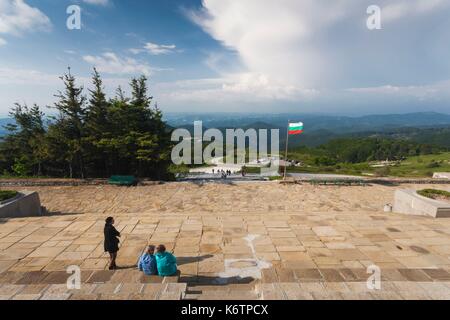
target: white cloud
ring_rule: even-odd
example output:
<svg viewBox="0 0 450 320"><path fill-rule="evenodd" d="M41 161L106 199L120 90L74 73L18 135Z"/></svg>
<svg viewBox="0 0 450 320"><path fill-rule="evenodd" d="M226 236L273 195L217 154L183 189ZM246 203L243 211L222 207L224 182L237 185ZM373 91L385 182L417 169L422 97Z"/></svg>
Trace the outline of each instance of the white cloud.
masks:
<svg viewBox="0 0 450 320"><path fill-rule="evenodd" d="M49 86L62 85L61 76L60 74L56 74L48 73L32 69L11 68L5 67L0 67L0 85L23 85L44 86L51 85ZM116 77L112 78L108 77L103 77L103 80L106 86L110 86L113 90L120 85L128 85L130 78ZM90 77L84 77L76 76L77 82L81 85L89 87L92 81Z"/></svg>
<svg viewBox="0 0 450 320"><path fill-rule="evenodd" d="M146 52L152 55L163 55L173 53L176 51L176 45L173 44L169 45L158 44L150 42L148 42L141 48L133 48L129 49L130 52L135 55L140 54Z"/></svg>
<svg viewBox="0 0 450 320"><path fill-rule="evenodd" d="M0 84L5 85L13 85L34 84L38 85L48 83L57 83L59 80L58 76L44 73L36 70L20 69L4 67L0 67Z"/></svg>
<svg viewBox="0 0 450 320"><path fill-rule="evenodd" d="M146 51L143 49L136 48L132 48L128 50L131 52L131 53L136 55L142 53Z"/></svg>
<svg viewBox="0 0 450 320"><path fill-rule="evenodd" d="M53 74L31 69L0 67L0 117L7 115L10 107L12 107L15 102L26 103L30 105L36 103L41 106L52 105L55 101L54 94L63 89L63 84L60 78L61 74ZM127 77L106 77L102 76L105 87L105 91L110 97L114 95L117 88L120 86L127 92L131 92L128 88L130 79ZM86 89L92 88L92 79L88 76L76 76L77 84L82 86ZM84 94L88 94L88 90L85 90Z"/></svg>
<svg viewBox="0 0 450 320"><path fill-rule="evenodd" d="M350 88L346 90L347 92L368 97L380 96L387 97L406 97L415 98L419 100L433 100L438 99L445 96L450 97L450 81L441 81L439 82L425 85L405 86L386 85L382 86L374 87L354 88Z"/></svg>
<svg viewBox="0 0 450 320"><path fill-rule="evenodd" d="M134 59L127 57L122 58L111 52L107 52L99 56L95 56L89 55L83 56L83 60L95 67L101 72L111 74L143 74L149 76L152 72L152 68L148 64L144 62L140 62Z"/></svg>
<svg viewBox="0 0 450 320"><path fill-rule="evenodd" d="M397 0L394 2L390 2L382 7L382 17L384 21L393 21L398 19L420 15L430 13L436 10L438 10L450 4L447 0Z"/></svg>
<svg viewBox="0 0 450 320"><path fill-rule="evenodd" d="M290 101L309 100L314 98L319 92L315 90L302 89L294 86L287 86L269 81L266 76L261 74L244 73L242 74L233 74L223 78L219 78L188 80L156 84L154 88L158 92L157 96L169 104L190 103L210 105L212 101L216 104L220 105L249 103L253 103L257 102L261 103L277 101Z"/></svg>
<svg viewBox="0 0 450 320"><path fill-rule="evenodd" d="M203 0L201 10L187 12L188 16L205 31L231 51L237 54L242 64L241 70L232 70L214 69L221 78L236 79L236 84L228 84L223 88L235 92L244 92L261 97L273 96L279 99L283 97L290 99L298 92L311 91L307 88L341 88L377 83L390 79L396 84L412 80L404 71L413 68L420 68L419 64L411 66L411 61L417 61L417 43L413 36L415 32L422 30L421 19L426 19L428 14L437 14L450 4L449 0L379 0L378 4L382 9L382 20L400 22L411 25L408 36L402 34L403 29L383 24L383 31L369 31L366 26L367 8L374 1L348 0L333 1L323 0L270 0L266 1L254 0L239 1ZM250 81L243 80L247 74L258 75ZM426 82L437 79L419 79ZM205 62L211 65L211 57Z"/></svg>
<svg viewBox="0 0 450 320"><path fill-rule="evenodd" d="M1 38L0 39L0 47L6 45L7 43L7 41Z"/></svg>
<svg viewBox="0 0 450 320"><path fill-rule="evenodd" d="M50 19L42 12L38 8L32 7L23 0L0 0L0 34L20 35L26 32L41 30L48 31L51 27Z"/></svg>
<svg viewBox="0 0 450 320"><path fill-rule="evenodd" d="M110 3L109 0L84 0L82 1L88 4L95 5L107 6Z"/></svg>
<svg viewBox="0 0 450 320"><path fill-rule="evenodd" d="M173 53L176 48L177 47L173 44L169 45L163 45L149 42L145 44L144 49L147 50L150 54L155 55L159 55Z"/></svg>

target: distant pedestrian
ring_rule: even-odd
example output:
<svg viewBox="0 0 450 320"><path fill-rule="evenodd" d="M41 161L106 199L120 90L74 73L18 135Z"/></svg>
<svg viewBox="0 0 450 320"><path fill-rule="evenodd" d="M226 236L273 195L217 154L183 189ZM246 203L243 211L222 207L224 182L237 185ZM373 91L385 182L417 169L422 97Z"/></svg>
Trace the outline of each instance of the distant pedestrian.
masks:
<svg viewBox="0 0 450 320"><path fill-rule="evenodd" d="M117 255L118 250L119 252L119 244L120 240L118 239L121 235L120 234L113 225L115 222L113 217L108 217L105 222L104 233L104 251L109 253L110 259L109 270L117 269L116 261Z"/></svg>

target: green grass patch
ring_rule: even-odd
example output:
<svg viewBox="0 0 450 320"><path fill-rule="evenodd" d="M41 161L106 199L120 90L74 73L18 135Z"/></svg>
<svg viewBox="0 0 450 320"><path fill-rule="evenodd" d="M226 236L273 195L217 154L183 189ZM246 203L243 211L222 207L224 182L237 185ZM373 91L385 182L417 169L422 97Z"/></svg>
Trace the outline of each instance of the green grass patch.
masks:
<svg viewBox="0 0 450 320"><path fill-rule="evenodd" d="M384 177L389 176L393 177L420 178L432 177L434 172L450 172L450 152L444 152L442 153L410 157L400 162L396 165L384 167L373 167L371 163L367 162L359 163L338 163L334 165L324 166L316 165L309 154L300 156L290 155L290 159L302 160L306 166L298 167L292 167L288 168L288 173L307 173L326 174L328 173L360 176L371 175L377 177Z"/></svg>
<svg viewBox="0 0 450 320"><path fill-rule="evenodd" d="M281 176L273 176L269 177L269 180L272 181L278 181L283 179L283 177Z"/></svg>
<svg viewBox="0 0 450 320"><path fill-rule="evenodd" d="M15 197L18 193L17 191L11 191L7 190L3 191L0 190L0 201L3 201L11 199Z"/></svg>
<svg viewBox="0 0 450 320"><path fill-rule="evenodd" d="M445 199L450 200L450 192L442 190L432 189L426 189L418 191L417 192L418 194L425 197L433 199L440 199L444 198Z"/></svg>

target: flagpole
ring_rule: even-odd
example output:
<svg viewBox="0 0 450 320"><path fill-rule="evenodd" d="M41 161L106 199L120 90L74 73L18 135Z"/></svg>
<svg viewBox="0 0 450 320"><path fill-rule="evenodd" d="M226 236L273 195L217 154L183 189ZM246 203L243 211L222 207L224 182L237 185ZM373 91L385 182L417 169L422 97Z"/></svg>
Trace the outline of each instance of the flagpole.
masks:
<svg viewBox="0 0 450 320"><path fill-rule="evenodd" d="M287 135L286 144L285 157L284 162L285 160L284 171L284 180L286 180L287 170L287 163L288 151L289 135L289 130L290 120L288 120Z"/></svg>

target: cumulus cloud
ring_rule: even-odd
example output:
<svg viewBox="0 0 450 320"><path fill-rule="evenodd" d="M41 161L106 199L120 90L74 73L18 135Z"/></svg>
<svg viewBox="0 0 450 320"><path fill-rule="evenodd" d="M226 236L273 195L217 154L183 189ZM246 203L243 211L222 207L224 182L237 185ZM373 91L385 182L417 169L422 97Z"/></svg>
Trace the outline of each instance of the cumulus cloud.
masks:
<svg viewBox="0 0 450 320"><path fill-rule="evenodd" d="M211 105L212 100L217 105L231 106L229 104L254 103L263 103L277 101L306 101L312 99L319 93L317 90L303 89L293 86L287 86L269 81L266 76L262 74L243 73L241 74L234 74L221 78L187 80L165 83L156 84L157 96L165 101L169 104L190 103L197 103L203 105Z"/></svg>
<svg viewBox="0 0 450 320"><path fill-rule="evenodd" d="M431 84L425 85L404 86L388 85L373 87L368 87L350 88L345 90L348 92L357 95L368 97L380 96L389 97L406 97L415 98L422 101L427 100L434 100L439 99L446 96L447 98L450 97L450 80L448 81L443 81Z"/></svg>
<svg viewBox="0 0 450 320"><path fill-rule="evenodd" d="M152 73L152 69L149 64L144 62L140 62L134 59L127 57L122 58L111 52L107 52L99 56L87 55L83 56L83 60L95 67L101 72L109 74L143 74L148 76Z"/></svg>
<svg viewBox="0 0 450 320"><path fill-rule="evenodd" d="M61 75L57 74L49 73L33 69L17 68L0 67L0 85L22 85L45 86L54 86L52 87L62 86ZM129 78L121 77L103 77L103 83L113 91L120 85L126 87L129 82ZM84 77L76 76L77 82L86 87L90 87L92 80L90 77ZM48 94L52 94L52 90L49 90Z"/></svg>
<svg viewBox="0 0 450 320"><path fill-rule="evenodd" d="M436 10L443 8L450 5L450 3L446 0L397 0L386 4L383 8L383 19L386 21L393 21L398 19L431 13Z"/></svg>
<svg viewBox="0 0 450 320"><path fill-rule="evenodd" d="M131 53L135 54L139 54L145 52L147 52L152 55L162 55L169 54L175 52L176 48L176 45L172 44L170 45L158 44L150 42L147 42L144 46L143 48L133 48L129 50Z"/></svg>
<svg viewBox="0 0 450 320"><path fill-rule="evenodd" d="M335 1L321 0L273 0L265 1L255 0L237 1L203 0L201 9L187 12L187 16L231 52L238 55L243 66L241 71L233 71L236 75L235 79L245 79L246 74L259 75L256 82L261 91L257 93L254 87L239 82L229 88L240 91L247 91L265 96L265 90L274 91L281 88L291 88L280 92L288 98L292 97L292 92L301 92L310 88L341 88L386 84L386 79L395 84L406 83L412 79L411 74L420 74L422 78L415 77L417 81L436 81L443 75L438 73L431 73L428 65L435 63L437 57L424 57L417 50L417 40L422 39L423 46L433 46L423 38L423 26L437 15L448 9L450 2L445 0L381 0L377 1L382 10L383 30L371 31L366 28L367 8L374 1L348 0ZM449 55L447 51L434 50L433 54L442 58ZM220 77L232 78L226 70L220 70ZM448 34L447 28L435 29L442 36Z"/></svg>
<svg viewBox="0 0 450 320"><path fill-rule="evenodd" d="M84 0L82 1L88 4L95 5L97 5L106 6L111 3L110 2L109 0Z"/></svg>
<svg viewBox="0 0 450 320"><path fill-rule="evenodd" d="M6 116L15 102L28 103L29 105L36 103L42 106L51 105L55 102L54 94L59 90L63 90L63 84L60 78L61 74L56 74L33 69L5 67L0 67L0 116ZM115 95L116 89L120 86L126 91L130 92L128 88L130 77L110 76L102 76L106 94L111 97ZM76 76L77 84L82 86L86 89L92 88L92 79L88 76ZM87 89L84 93L87 94Z"/></svg>
<svg viewBox="0 0 450 320"><path fill-rule="evenodd" d="M50 19L41 11L37 8L29 5L23 0L0 0L0 34L22 35L23 33L38 30L48 31L51 27Z"/></svg>
<svg viewBox="0 0 450 320"><path fill-rule="evenodd" d="M176 46L172 44L173 45L164 45L148 42L144 47L148 52L154 55L158 55L171 53L172 52L176 49Z"/></svg>

